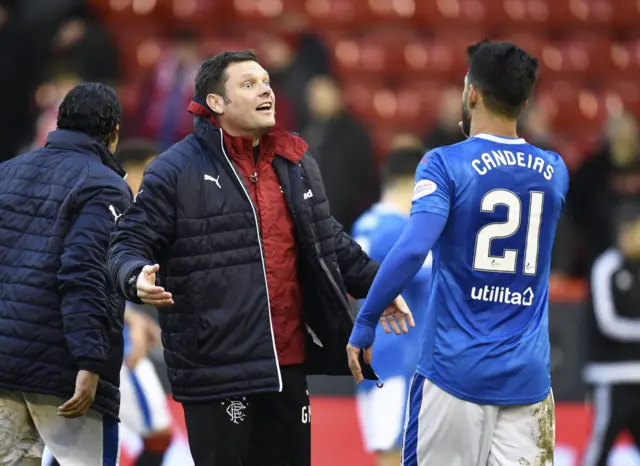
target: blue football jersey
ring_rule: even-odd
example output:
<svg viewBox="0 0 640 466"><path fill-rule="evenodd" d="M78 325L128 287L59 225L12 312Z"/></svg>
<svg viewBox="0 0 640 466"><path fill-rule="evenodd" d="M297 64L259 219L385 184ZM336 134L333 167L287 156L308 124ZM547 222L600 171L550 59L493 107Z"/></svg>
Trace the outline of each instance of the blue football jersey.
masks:
<svg viewBox="0 0 640 466"><path fill-rule="evenodd" d="M568 169L558 154L535 147L522 140L479 134L461 143L432 150L426 154L417 169L411 213L428 212L448 217L446 225L433 249L433 285L425 322L418 372L449 393L464 400L480 404L505 405L535 403L547 398L550 388L548 317L548 283L553 242L557 223L564 205L569 183Z"/></svg>
<svg viewBox="0 0 640 466"><path fill-rule="evenodd" d="M422 331L431 282L431 268L432 258L430 253L421 270L402 293L402 295L413 314L416 325L408 334L400 336L393 334L386 334L379 324L376 328L376 336L373 348L373 363L376 371L382 380L399 375L411 376L416 369L420 352ZM383 204L375 204L354 223L352 236L369 255L377 261L382 262L399 238L408 220L408 216L399 212L391 206ZM365 382L360 388L369 388L375 384Z"/></svg>

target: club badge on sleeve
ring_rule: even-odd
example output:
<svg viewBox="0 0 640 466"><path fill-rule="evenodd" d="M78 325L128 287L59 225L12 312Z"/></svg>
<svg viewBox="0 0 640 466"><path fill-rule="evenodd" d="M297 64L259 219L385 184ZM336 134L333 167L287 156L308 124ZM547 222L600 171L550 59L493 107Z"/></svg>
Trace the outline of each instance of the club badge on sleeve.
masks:
<svg viewBox="0 0 640 466"><path fill-rule="evenodd" d="M414 201L423 197L431 194L435 192L437 188L436 182L430 180L426 180L421 180L415 184L413 194L412 200Z"/></svg>

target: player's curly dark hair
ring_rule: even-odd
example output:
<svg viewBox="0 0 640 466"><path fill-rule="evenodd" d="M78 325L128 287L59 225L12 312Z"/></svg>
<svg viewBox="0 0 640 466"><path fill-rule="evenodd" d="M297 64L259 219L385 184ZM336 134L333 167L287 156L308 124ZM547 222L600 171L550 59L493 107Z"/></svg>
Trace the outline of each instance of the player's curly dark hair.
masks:
<svg viewBox="0 0 640 466"><path fill-rule="evenodd" d="M108 146L115 136L117 126L121 123L122 109L114 90L109 87L99 83L84 83L76 86L66 95L59 107L56 128L80 132L86 134Z"/></svg>
<svg viewBox="0 0 640 466"><path fill-rule="evenodd" d="M491 112L510 118L517 118L531 94L537 80L539 65L538 60L522 49L511 43L505 42L491 42L485 41L472 45L467 48L469 63L468 80L482 95L485 105Z"/></svg>
<svg viewBox="0 0 640 466"><path fill-rule="evenodd" d="M225 89L224 85L228 78L226 71L227 67L233 63L252 61L257 61L257 56L253 51L247 50L242 51L226 51L206 60L202 63L196 76L195 85L195 96L204 102L208 94L216 94L225 97Z"/></svg>

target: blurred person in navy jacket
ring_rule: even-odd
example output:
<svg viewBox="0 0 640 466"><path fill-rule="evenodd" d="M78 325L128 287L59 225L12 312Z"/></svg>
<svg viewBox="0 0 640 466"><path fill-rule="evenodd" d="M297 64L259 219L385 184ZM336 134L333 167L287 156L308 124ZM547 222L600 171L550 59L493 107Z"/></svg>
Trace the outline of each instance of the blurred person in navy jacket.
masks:
<svg viewBox="0 0 640 466"><path fill-rule="evenodd" d="M118 298L108 279L106 264L109 238L117 220L131 202L131 192L123 178L125 174L112 155L117 145L121 114L121 107L113 90L100 84L88 83L74 87L60 105L56 130L50 133L44 146L0 165L0 384L0 464L39 464L45 443L60 463L66 465L117 464L118 448L119 375L123 357L123 339L122 334L124 302Z"/></svg>

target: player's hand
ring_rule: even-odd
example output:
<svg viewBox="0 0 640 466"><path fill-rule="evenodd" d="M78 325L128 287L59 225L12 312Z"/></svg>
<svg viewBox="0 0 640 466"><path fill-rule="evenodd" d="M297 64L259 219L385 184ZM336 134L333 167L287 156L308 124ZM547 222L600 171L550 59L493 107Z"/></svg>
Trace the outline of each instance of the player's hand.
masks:
<svg viewBox="0 0 640 466"><path fill-rule="evenodd" d="M99 379L99 375L85 370L80 370L77 375L76 382L75 392L72 398L59 407L57 413L60 416L68 418L75 418L84 415L89 409L94 401Z"/></svg>
<svg viewBox="0 0 640 466"><path fill-rule="evenodd" d="M152 265L154 266L148 265L143 268L137 279L137 296L146 304L157 307L162 307L174 304L171 293L165 291L162 287L156 286L156 274L159 270L159 264Z"/></svg>
<svg viewBox="0 0 640 466"><path fill-rule="evenodd" d="M414 328L415 324L412 314L402 296L398 296L381 316L380 321L381 325L386 333L391 333L391 330L398 335L402 333L408 333L409 327Z"/></svg>
<svg viewBox="0 0 640 466"><path fill-rule="evenodd" d="M348 344L346 348L348 358L348 362L350 370L354 378L359 385L364 379L362 372L362 369L360 365L359 358L360 349L350 344ZM372 363L372 347L370 347L365 349L364 354L364 362L369 365Z"/></svg>

